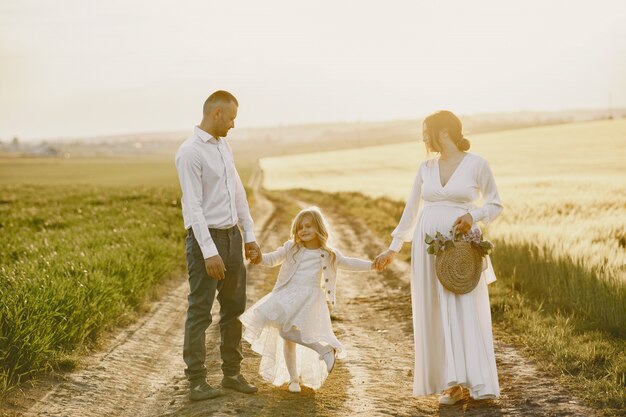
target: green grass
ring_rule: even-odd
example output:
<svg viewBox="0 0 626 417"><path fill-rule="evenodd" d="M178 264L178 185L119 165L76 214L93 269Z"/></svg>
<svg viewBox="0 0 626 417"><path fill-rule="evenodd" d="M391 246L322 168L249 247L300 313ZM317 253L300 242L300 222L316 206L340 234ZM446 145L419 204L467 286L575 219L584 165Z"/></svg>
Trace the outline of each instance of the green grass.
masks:
<svg viewBox="0 0 626 417"><path fill-rule="evenodd" d="M563 311L550 304L542 297L537 297L516 289L516 284L524 278L508 276L502 273L496 264L507 262L507 258L503 258L493 264L498 274L498 281L490 286L490 296L493 321L501 337L517 346L521 346L526 354L536 359L540 368L560 377L561 382L577 397L582 399L606 415L619 415L626 406L626 341L600 329L593 329L581 314L575 311ZM496 250L494 260L500 255Z"/></svg>
<svg viewBox="0 0 626 417"><path fill-rule="evenodd" d="M496 239L498 253L493 262L499 274L508 278L508 282L515 291L523 293L532 299L541 300L544 309L552 313L562 313L573 317L578 330L585 331L599 330L618 338L626 339L626 283L613 276L606 276L606 271L600 267L587 267L579 261L553 255L548 247L524 243L512 243L506 240Z"/></svg>
<svg viewBox="0 0 626 417"><path fill-rule="evenodd" d="M179 199L180 192L172 158L83 158L79 159L0 159L0 314L0 396L18 387L20 383L47 371L72 368L74 354L92 346L103 332L134 320L146 301L157 296L159 285L170 277L185 275L184 230ZM240 166L244 182L252 171L251 165Z"/></svg>
<svg viewBox="0 0 626 417"><path fill-rule="evenodd" d="M0 255L0 390L6 391L37 373L55 368L74 350L96 341L103 330L127 322L143 301L154 294L155 286L176 272L181 272L184 264L184 231L182 227L176 189L159 187L131 188L84 186L6 186L0 186L0 245L3 249Z"/></svg>
<svg viewBox="0 0 626 417"><path fill-rule="evenodd" d="M548 247L495 239L496 248L491 258L499 280L490 286L491 301L494 323L505 338L519 346L540 362L541 366L555 374L580 397L599 409L603 409L608 415L626 406L626 286L622 280L606 277L606 271L599 267L590 268L578 261L553 255ZM350 219L362 219L384 242L390 242L390 233L395 227L403 209L403 204L384 198L372 198L356 193L325 193L301 189L287 191L296 198L314 203L323 209L332 208ZM400 255L405 260L410 259L410 244L405 244Z"/></svg>

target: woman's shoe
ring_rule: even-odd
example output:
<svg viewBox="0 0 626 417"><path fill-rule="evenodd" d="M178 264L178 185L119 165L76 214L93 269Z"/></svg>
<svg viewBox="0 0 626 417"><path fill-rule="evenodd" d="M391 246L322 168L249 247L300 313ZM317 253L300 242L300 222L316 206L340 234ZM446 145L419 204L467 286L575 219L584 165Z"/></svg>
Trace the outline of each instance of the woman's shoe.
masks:
<svg viewBox="0 0 626 417"><path fill-rule="evenodd" d="M462 387L457 385L457 386L453 387L449 389L445 390L439 398L439 404L444 405L455 405L458 401L462 400L464 396Z"/></svg>
<svg viewBox="0 0 626 417"><path fill-rule="evenodd" d="M299 382L297 381L293 381L289 384L288 391L292 393L297 393L301 392L301 388Z"/></svg>
<svg viewBox="0 0 626 417"><path fill-rule="evenodd" d="M331 373L334 367L336 358L336 350L330 346L330 350L329 350L320 356L320 359L324 360L327 366L327 370L329 374Z"/></svg>

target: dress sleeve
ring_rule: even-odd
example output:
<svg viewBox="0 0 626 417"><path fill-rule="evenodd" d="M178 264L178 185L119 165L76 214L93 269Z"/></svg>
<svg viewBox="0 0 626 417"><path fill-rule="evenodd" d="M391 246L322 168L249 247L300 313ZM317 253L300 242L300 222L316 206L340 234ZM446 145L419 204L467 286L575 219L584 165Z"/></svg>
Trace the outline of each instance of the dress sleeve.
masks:
<svg viewBox="0 0 626 417"><path fill-rule="evenodd" d="M293 241L289 240L283 246L272 252L262 254L261 265L272 267L282 264L285 261L287 253L293 245Z"/></svg>
<svg viewBox="0 0 626 417"><path fill-rule="evenodd" d="M352 271L370 271L372 267L372 261L366 260L350 257L346 257L337 250L335 250L337 266L337 269L340 269Z"/></svg>
<svg viewBox="0 0 626 417"><path fill-rule="evenodd" d="M477 181L483 201L483 205L470 211L470 215L472 216L474 223L481 221L486 224L491 222L500 215L503 209L493 175L487 161L482 161L481 167L478 171L478 176Z"/></svg>
<svg viewBox="0 0 626 417"><path fill-rule="evenodd" d="M421 190L423 182L423 175L422 171L425 164L421 164L413 183L412 189L399 222L396 228L391 234L393 239L389 247L392 251L399 252L404 242L411 242L418 218L419 209L421 205Z"/></svg>

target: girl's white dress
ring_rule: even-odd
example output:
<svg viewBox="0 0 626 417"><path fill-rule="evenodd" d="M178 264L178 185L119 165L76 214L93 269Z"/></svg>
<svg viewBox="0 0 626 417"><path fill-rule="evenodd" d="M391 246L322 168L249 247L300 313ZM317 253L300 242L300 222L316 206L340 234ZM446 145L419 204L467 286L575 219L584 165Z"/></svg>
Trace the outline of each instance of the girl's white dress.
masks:
<svg viewBox="0 0 626 417"><path fill-rule="evenodd" d="M302 339L305 343L319 342L337 349L337 358L345 356L344 348L334 334L322 282L325 251L301 248L302 253L299 257L299 262L293 275L287 284L269 293L248 309L240 318L245 328L243 336L251 345L253 350L262 355L259 373L266 380L276 385L281 385L290 381L283 353L283 340L279 334L279 330L289 331L293 328L300 330ZM328 375L326 364L313 349L296 344L297 365L301 379L301 384L316 389L322 385Z"/></svg>
<svg viewBox="0 0 626 417"><path fill-rule="evenodd" d="M499 386L494 352L489 299L487 285L496 279L490 260L485 259L485 267L478 285L472 292L462 295L457 295L445 289L438 281L435 270L435 256L426 254L425 234L435 235L437 231L448 235L456 218L469 212L475 221L489 222L499 215L502 209L493 176L486 160L475 154L467 153L446 184L442 186L439 174L438 159L428 160L421 164L400 222L392 234L393 239L390 249L399 250L403 241L412 241L412 264L411 285L415 355L413 395L422 396L437 393L458 383L469 387L471 397L475 399L498 398ZM475 205L482 196L483 203L481 207Z"/></svg>

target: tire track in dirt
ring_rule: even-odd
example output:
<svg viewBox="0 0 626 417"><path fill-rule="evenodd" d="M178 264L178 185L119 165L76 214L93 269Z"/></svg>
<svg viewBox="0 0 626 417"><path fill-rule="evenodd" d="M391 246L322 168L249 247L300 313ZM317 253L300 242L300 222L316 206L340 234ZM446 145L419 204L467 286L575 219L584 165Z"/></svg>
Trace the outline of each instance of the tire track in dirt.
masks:
<svg viewBox="0 0 626 417"><path fill-rule="evenodd" d="M188 285L185 281L175 286L163 299L156 303L151 311L128 329L119 333L105 349L84 360L84 368L67 376L65 381L59 384L25 413L26 416L72 416L141 415L142 410L150 406L159 390L170 382L171 375L179 374L183 365L181 351L180 332L186 307L181 301L185 299Z"/></svg>

